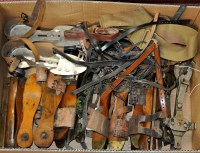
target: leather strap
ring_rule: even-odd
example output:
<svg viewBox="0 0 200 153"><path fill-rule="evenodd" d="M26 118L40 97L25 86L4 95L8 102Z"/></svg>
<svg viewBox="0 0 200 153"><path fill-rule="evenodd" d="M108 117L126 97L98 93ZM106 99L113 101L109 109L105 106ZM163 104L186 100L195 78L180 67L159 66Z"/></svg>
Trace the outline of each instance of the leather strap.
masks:
<svg viewBox="0 0 200 153"><path fill-rule="evenodd" d="M156 73L156 77L158 84L163 85L163 77L162 73L160 69L161 65L161 61L159 53L160 53L158 49L158 47L156 47L154 51L154 57L157 64L156 68L155 69ZM167 109L165 95L165 91L162 89L158 89L159 94L159 98L161 107L161 109L163 112L166 118L168 115L169 115Z"/></svg>
<svg viewBox="0 0 200 153"><path fill-rule="evenodd" d="M97 28L93 30L95 31L91 33L90 32L91 37L96 40L99 41L111 41L119 35L119 30L115 28ZM79 29L71 29L73 30L68 30L64 31L64 34L65 38L70 40L83 39L87 38L87 35L85 35L84 31L83 31Z"/></svg>
<svg viewBox="0 0 200 153"><path fill-rule="evenodd" d="M35 5L34 9L31 16L29 20L29 23L28 24L32 26L30 30L26 33L25 33L23 37L26 38L30 37L41 24L45 13L46 5L46 0L37 0L36 4Z"/></svg>
<svg viewBox="0 0 200 153"><path fill-rule="evenodd" d="M160 118L164 118L163 112L158 112L152 115L141 115L133 116L130 120L129 122L128 135L139 134L143 134L151 136L156 138L160 138L162 137L162 133L160 129L152 129L154 130L146 128L145 128L140 125L140 121L141 122L153 121L156 120Z"/></svg>
<svg viewBox="0 0 200 153"><path fill-rule="evenodd" d="M67 110L62 112L64 113L60 115L55 115L57 116L55 122L60 119L62 121L61 117L62 118L67 121L63 124L63 127L58 128L54 128L54 137L55 141L57 141L65 138L66 134L68 133L69 127L73 128L74 126L76 113L75 110L77 100L77 96L71 94L71 91L76 89L76 84L68 84L66 88L65 94L64 94L58 109L63 109L63 110L67 109ZM54 126L56 126L55 124ZM70 115L67 115L68 114Z"/></svg>
<svg viewBox="0 0 200 153"><path fill-rule="evenodd" d="M47 87L55 90L58 92L60 92L64 93L66 89L66 84L62 78L61 76L53 74L54 73L49 73L47 80Z"/></svg>
<svg viewBox="0 0 200 153"><path fill-rule="evenodd" d="M75 107L65 107L61 108L57 108L59 109L57 110L54 124L54 127L66 127L73 128L74 126L76 113L75 112Z"/></svg>
<svg viewBox="0 0 200 153"><path fill-rule="evenodd" d="M37 49L33 43L29 40L25 38L16 38L14 39L9 41L3 46L2 51L2 56L10 66L9 67L9 71L12 72L15 70L20 62L20 59L16 57L9 57L9 54L13 48L19 46L24 45L28 46L28 47L32 52L35 58L35 62L37 62L39 59L39 53Z"/></svg>
<svg viewBox="0 0 200 153"><path fill-rule="evenodd" d="M92 108L89 107L88 110L89 115L90 113L89 120L87 126L88 129L92 129L91 130L96 132L106 137L108 137L108 135L109 123L108 118L107 118L103 115L97 111L96 111Z"/></svg>
<svg viewBox="0 0 200 153"><path fill-rule="evenodd" d="M158 24L188 24L189 22L189 20L172 20L168 21L164 20L165 21L160 20L156 22L151 22L140 25L136 27L134 27L128 30L121 34L116 38L113 41L109 42L103 46L101 47L101 51L104 51L111 46L120 40L124 38L135 31L136 31L143 28L153 25Z"/></svg>
<svg viewBox="0 0 200 153"><path fill-rule="evenodd" d="M156 44L154 43L152 43L149 48L147 48L141 56L131 64L132 65L128 67L128 68L121 74L125 76L130 74L145 58L154 50L155 50L156 46ZM111 93L113 89L119 85L119 84L125 79L121 77L119 78L118 78L105 90L101 96L101 99L106 99L110 93Z"/></svg>
<svg viewBox="0 0 200 153"><path fill-rule="evenodd" d="M99 78L99 79L94 81L93 79L93 81L86 84L71 92L74 94L77 94L84 91L86 89L99 83L103 81L103 80L110 79L110 78L115 76L125 69L129 66L130 66L131 62L127 62L125 63L111 73L108 74L104 76Z"/></svg>
<svg viewBox="0 0 200 153"><path fill-rule="evenodd" d="M178 20L185 10L186 9L186 5L185 4L181 4L180 6L173 17L172 20Z"/></svg>
<svg viewBox="0 0 200 153"><path fill-rule="evenodd" d="M96 28L93 34L92 32L91 35L93 38L94 39L100 41L111 41L116 38L119 34L119 30L115 28Z"/></svg>
<svg viewBox="0 0 200 153"><path fill-rule="evenodd" d="M132 106L126 106L119 108L116 112L116 116L118 116L118 117L123 114L126 113L133 111L132 110Z"/></svg>

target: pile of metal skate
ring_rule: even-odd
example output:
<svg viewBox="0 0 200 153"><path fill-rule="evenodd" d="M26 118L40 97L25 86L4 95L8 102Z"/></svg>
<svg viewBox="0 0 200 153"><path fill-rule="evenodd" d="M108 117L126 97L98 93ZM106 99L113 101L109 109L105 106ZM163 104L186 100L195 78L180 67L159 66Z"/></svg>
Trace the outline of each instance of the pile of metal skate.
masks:
<svg viewBox="0 0 200 153"><path fill-rule="evenodd" d="M182 136L189 130L195 129L195 124L185 119L183 113L184 97L190 82L193 64L192 60L197 50L197 31L188 25L190 20L178 20L184 9L182 5L174 17L160 17L158 12L153 18L142 8L125 13L110 15L105 15L100 18L101 22L90 23L86 21L73 26L59 25L51 30L37 30L41 23L45 12L45 0L38 0L31 17L22 12L22 20L10 20L5 26L4 32L8 40L2 48L2 56L6 61L9 73L7 81L4 86L4 100L8 104L5 140L5 146L26 148L31 147L33 143L40 148L49 148L54 141L58 148L74 149L69 144L74 140L81 145L83 149L88 149L88 137L92 138L91 149L99 149L122 150L126 142L131 143L131 149L151 150L160 149L165 145L170 145L172 149L181 149ZM138 22L131 21L124 24L119 21L124 18L134 20L138 19ZM175 101L171 97L171 92L176 90ZM146 15L148 20L140 20Z"/></svg>

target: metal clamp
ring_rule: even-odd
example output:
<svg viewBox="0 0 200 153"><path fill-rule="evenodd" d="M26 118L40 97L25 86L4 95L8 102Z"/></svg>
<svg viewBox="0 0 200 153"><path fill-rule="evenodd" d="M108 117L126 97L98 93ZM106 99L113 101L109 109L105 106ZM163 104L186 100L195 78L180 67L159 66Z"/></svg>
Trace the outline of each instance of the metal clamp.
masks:
<svg viewBox="0 0 200 153"><path fill-rule="evenodd" d="M184 96L190 81L192 74L192 70L188 65L186 66L184 65L182 69L180 65L180 67L179 71L175 71L175 74L179 81L179 84L177 90L176 100L175 104L174 117L170 118L167 118L164 122L164 124L170 127L174 136L174 148L177 149L181 149L181 143L183 135L189 130L191 130L195 129L195 123L190 122L186 120L183 116L183 112L182 107L183 109Z"/></svg>

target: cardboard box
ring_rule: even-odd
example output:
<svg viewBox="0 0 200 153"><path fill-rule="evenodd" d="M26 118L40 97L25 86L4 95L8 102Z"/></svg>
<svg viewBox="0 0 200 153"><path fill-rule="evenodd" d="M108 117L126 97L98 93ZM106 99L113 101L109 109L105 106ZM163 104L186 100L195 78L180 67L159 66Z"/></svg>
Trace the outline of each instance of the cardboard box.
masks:
<svg viewBox="0 0 200 153"><path fill-rule="evenodd" d="M48 28L53 28L58 25L74 25L82 21L86 21L93 22L97 21L101 15L109 14L136 9L141 6L145 8L149 13L153 15L158 12L162 15L173 16L179 6L169 5L140 4L128 3L109 2L79 1L48 1L44 18L41 27ZM195 149L200 149L200 105L199 101L200 97L200 90L199 85L200 81L199 72L194 70L190 88L193 93L188 92L185 98L186 104L184 107L184 114L187 119L192 121L196 123L196 130L192 132L187 132L183 139L183 149L188 150ZM14 2L4 2L0 3L0 49L6 40L3 33L4 23L14 17L19 17L23 11L30 16L35 3L34 1L16 1ZM190 19L192 24L196 29L200 29L200 7L188 6L187 8L181 17L181 19ZM1 57L0 62L1 71L0 76L0 97L4 96L2 93L3 82L5 81L7 72L7 67L3 59ZM196 69L200 69L200 49L195 58L196 65L195 66ZM6 105L2 102L3 98L1 98L0 105L0 112L5 111ZM6 152L4 151L12 152L16 152L21 151L20 149L12 150L0 148L0 152ZM0 122L0 126L5 126L5 117L1 115ZM0 137L0 146L3 146L3 142ZM23 150L26 152L30 151L30 149ZM31 151L36 152L36 149ZM59 151L53 149L52 151ZM47 150L42 151L49 152Z"/></svg>

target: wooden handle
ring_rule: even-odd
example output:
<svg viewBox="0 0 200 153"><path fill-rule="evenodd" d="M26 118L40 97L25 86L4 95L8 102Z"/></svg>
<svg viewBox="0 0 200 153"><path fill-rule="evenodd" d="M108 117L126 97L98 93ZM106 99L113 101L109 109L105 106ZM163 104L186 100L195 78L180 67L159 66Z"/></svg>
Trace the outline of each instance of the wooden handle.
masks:
<svg viewBox="0 0 200 153"><path fill-rule="evenodd" d="M29 76L25 84L25 86L23 96L23 117L21 125L17 135L17 142L18 146L23 147L21 148L26 148L31 146L33 142L33 136L32 132L33 126L33 120L34 116L39 104L41 97L41 86L38 85L36 79L36 74L33 74Z"/></svg>
<svg viewBox="0 0 200 153"><path fill-rule="evenodd" d="M34 136L33 134L34 139L34 143L39 147L46 148L50 146L52 144L53 140L54 132L53 133L54 121L54 117L59 104L61 101L63 94L61 93L58 95L56 95L56 91L52 89L47 88L46 92L46 98L45 103L43 100L42 107L42 113L41 118L39 122L38 126L34 131Z"/></svg>
<svg viewBox="0 0 200 153"><path fill-rule="evenodd" d="M60 108L67 107L75 107L76 105L77 96L76 95L72 95L71 92L76 89L76 85L75 84L71 84L66 87L66 91L59 106ZM54 138L55 140L59 140L64 139L67 133L69 128L67 127L64 127L60 128L55 128L54 133Z"/></svg>
<svg viewBox="0 0 200 153"><path fill-rule="evenodd" d="M15 143L15 139L14 141L15 135L14 137L15 133L15 104L16 96L17 92L18 80L17 78L10 78L10 84L8 100L7 117L6 125L5 142L5 146L8 147L14 147Z"/></svg>
<svg viewBox="0 0 200 153"><path fill-rule="evenodd" d="M16 110L16 137L15 135L16 139L15 142L17 139L17 134L19 130L22 120L23 116L22 117L23 113L23 94L26 80L24 78L20 78L19 81L17 90L16 101L16 106L15 104ZM17 142L14 144L17 145Z"/></svg>

